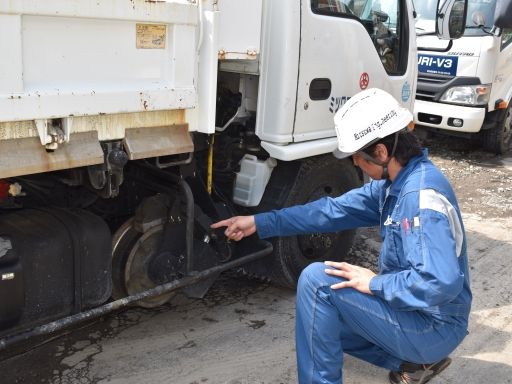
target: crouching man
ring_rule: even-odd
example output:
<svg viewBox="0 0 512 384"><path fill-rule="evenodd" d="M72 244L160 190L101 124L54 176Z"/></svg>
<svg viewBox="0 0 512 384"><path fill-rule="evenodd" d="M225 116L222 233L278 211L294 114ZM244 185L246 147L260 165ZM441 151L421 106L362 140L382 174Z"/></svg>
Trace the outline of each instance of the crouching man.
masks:
<svg viewBox="0 0 512 384"><path fill-rule="evenodd" d="M392 384L424 384L450 364L449 355L466 336L472 296L470 291L465 233L457 200L448 180L431 162L407 127L413 116L389 94L379 89L368 89L352 97L334 116L339 148L333 154L340 159L351 156L354 163L373 180L336 198L323 198L307 204L250 216L238 216L213 224L213 228L226 227L225 236L237 241L256 232L262 238L322 232L331 232L362 227L379 226L382 239L378 274L359 266L341 262L314 263L305 268L298 281L296 309L296 344L299 383L342 383L343 352L390 370L389 379Z"/></svg>

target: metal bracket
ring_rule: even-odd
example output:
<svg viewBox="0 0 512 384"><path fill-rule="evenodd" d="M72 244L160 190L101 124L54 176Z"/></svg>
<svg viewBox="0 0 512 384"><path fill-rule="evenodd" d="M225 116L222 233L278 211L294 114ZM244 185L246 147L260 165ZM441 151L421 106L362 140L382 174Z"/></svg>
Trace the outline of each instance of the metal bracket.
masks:
<svg viewBox="0 0 512 384"><path fill-rule="evenodd" d="M70 138L70 134L73 121L73 119L68 117L69 118L63 118L61 119L62 125L61 123L64 138L64 142L69 142Z"/></svg>
<svg viewBox="0 0 512 384"><path fill-rule="evenodd" d="M70 137L70 128L72 123L70 118L64 118L60 119L61 123L61 127L51 124L51 120L45 119L35 119L34 121L42 145L46 147L46 149L51 150L56 150L59 144L62 144L69 141Z"/></svg>
<svg viewBox="0 0 512 384"><path fill-rule="evenodd" d="M34 120L40 139L42 145L45 146L50 143L52 142L51 137L48 133L48 128L47 130L48 124L48 120L44 119L38 119Z"/></svg>

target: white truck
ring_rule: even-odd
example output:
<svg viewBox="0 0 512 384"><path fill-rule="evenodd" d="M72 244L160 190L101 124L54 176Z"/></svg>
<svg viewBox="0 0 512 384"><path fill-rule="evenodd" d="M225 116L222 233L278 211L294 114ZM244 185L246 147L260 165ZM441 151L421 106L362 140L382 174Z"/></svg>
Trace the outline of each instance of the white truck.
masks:
<svg viewBox="0 0 512 384"><path fill-rule="evenodd" d="M353 233L324 234L276 239L273 243L261 242L256 235L235 245L225 240L222 231L210 231L210 223L234 214L254 212L303 203L328 195L336 196L362 183L361 176L350 160L338 161L330 155L336 144L332 115L356 92L369 87L383 88L395 95L406 107L412 109L417 73L413 9L410 0L44 0L13 0L0 2L0 265L0 350L30 336L44 334L132 303L151 308L166 303L179 288L194 298L203 295L221 271L241 267L251 273L267 276L282 285L293 287L301 270L311 261L342 258L351 245ZM465 2L448 0L438 21L441 35L454 38Z"/></svg>
<svg viewBox="0 0 512 384"><path fill-rule="evenodd" d="M510 149L512 134L511 102L512 98L512 5L510 0L471 0L468 4L465 32L460 39L448 42L439 40L434 34L435 3L428 0L414 0L417 17L416 24L419 74L414 112L416 126L421 126L447 133L481 137L484 148L498 154L504 153Z"/></svg>

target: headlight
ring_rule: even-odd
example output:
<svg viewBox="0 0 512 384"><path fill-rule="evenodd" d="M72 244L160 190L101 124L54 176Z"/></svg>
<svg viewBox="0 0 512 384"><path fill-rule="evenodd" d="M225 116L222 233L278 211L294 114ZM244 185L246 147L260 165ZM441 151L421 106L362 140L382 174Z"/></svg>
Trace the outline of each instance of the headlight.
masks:
<svg viewBox="0 0 512 384"><path fill-rule="evenodd" d="M440 100L442 102L458 104L462 104L476 106L487 105L489 98L491 90L491 84L485 84L481 85L461 86L456 86L448 89L442 96Z"/></svg>

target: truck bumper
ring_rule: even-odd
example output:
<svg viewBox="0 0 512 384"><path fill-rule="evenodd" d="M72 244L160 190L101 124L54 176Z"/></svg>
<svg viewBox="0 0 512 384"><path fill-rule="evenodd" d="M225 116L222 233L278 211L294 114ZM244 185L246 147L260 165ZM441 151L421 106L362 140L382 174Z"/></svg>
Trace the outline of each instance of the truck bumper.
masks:
<svg viewBox="0 0 512 384"><path fill-rule="evenodd" d="M414 120L415 124L433 128L462 132L475 133L480 131L485 117L485 108L467 107L449 104L429 102L416 99L414 107ZM460 119L464 122L461 127L456 127L451 123L452 119Z"/></svg>

